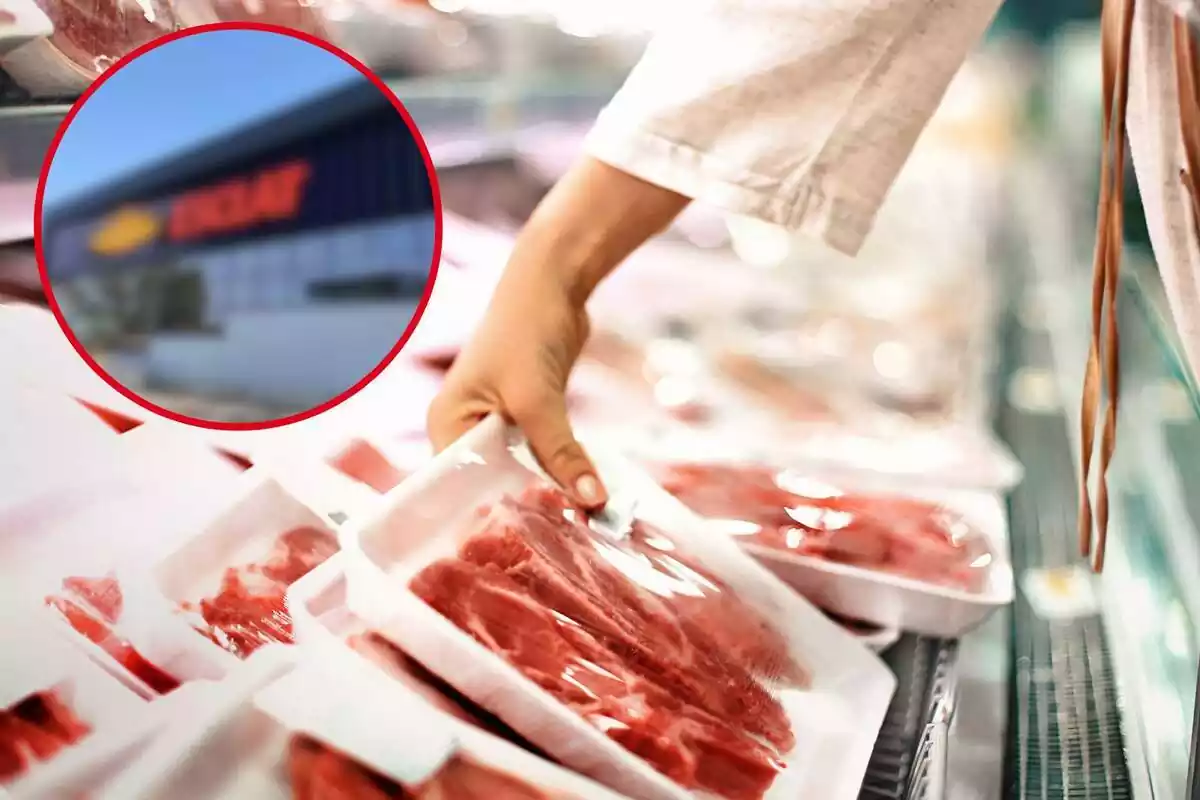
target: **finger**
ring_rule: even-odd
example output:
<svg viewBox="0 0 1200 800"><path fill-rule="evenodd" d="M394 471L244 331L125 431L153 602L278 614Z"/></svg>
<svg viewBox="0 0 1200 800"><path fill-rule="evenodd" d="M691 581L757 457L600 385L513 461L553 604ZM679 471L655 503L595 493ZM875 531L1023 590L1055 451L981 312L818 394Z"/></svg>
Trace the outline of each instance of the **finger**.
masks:
<svg viewBox="0 0 1200 800"><path fill-rule="evenodd" d="M487 413L475 413L464 410L464 403L451 393L444 390L431 402L427 415L427 430L429 439L435 454L439 453L480 422Z"/></svg>
<svg viewBox="0 0 1200 800"><path fill-rule="evenodd" d="M602 507L608 498L606 490L600 480L596 469L575 437L567 418L565 399L561 394L551 393L516 405L508 411L528 439L531 450L543 469L585 509Z"/></svg>

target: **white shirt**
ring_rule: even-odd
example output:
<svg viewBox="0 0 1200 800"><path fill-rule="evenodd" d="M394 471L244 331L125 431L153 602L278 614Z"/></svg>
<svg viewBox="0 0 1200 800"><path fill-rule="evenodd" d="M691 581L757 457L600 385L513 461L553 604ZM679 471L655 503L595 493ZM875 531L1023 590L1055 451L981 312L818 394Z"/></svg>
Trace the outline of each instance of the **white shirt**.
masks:
<svg viewBox="0 0 1200 800"><path fill-rule="evenodd" d="M1003 0L697 0L695 8L654 39L589 136L588 151L592 156L653 183L738 214L754 217L816 237L848 255L858 252L889 189L960 66L988 27ZM1200 363L1200 254L1192 232L1190 200L1178 177L1184 162L1178 115L1171 37L1172 12L1162 3L1139 1L1133 37L1128 125L1135 171L1145 207L1151 239L1175 320L1195 373Z"/></svg>

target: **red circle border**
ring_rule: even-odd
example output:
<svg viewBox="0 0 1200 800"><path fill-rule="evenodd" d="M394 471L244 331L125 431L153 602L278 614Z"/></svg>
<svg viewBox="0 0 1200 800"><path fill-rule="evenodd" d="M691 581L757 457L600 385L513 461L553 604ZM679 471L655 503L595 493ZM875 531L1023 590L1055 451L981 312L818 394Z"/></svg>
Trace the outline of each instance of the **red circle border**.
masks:
<svg viewBox="0 0 1200 800"><path fill-rule="evenodd" d="M441 258L443 239L443 212L438 178L427 144L407 109L382 79L354 56L325 40L305 32L267 23L247 22L218 22L181 29L144 43L125 55L92 82L74 103L56 131L47 152L40 172L34 207L34 249L42 287L49 307L69 342L83 360L108 385L127 399L148 411L166 419L204 429L226 431L258 431L276 428L313 418L341 404L355 395L377 378L395 359L412 336L426 310L432 294ZM397 342L374 369L343 392L308 410L284 417L256 422L224 422L187 416L158 405L131 391L112 376L92 358L71 330L54 295L44 256L42 226L45 185L53 159L64 135L79 111L102 85L115 74L142 55L176 40L205 33L225 30L257 31L287 36L321 48L353 67L368 80L387 98L406 124L422 156L432 191L434 223L433 255L424 291L412 318Z"/></svg>

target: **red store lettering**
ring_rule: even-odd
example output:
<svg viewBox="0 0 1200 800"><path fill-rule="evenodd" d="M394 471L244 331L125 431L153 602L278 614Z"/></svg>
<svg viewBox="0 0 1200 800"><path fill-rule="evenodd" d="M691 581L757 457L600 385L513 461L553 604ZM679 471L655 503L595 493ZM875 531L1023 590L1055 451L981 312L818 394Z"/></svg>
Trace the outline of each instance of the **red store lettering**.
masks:
<svg viewBox="0 0 1200 800"><path fill-rule="evenodd" d="M269 169L249 178L238 178L190 192L179 197L172 203L168 230L171 241L191 241L243 231L259 225L291 219L299 213L306 183L311 171L308 163L297 161Z"/></svg>

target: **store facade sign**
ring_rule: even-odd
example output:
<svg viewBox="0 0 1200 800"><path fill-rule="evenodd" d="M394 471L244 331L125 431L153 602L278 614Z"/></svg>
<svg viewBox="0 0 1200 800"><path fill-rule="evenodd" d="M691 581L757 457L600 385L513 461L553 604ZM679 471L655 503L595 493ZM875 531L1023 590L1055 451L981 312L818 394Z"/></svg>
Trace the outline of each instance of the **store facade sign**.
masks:
<svg viewBox="0 0 1200 800"><path fill-rule="evenodd" d="M148 245L159 237L162 225L159 215L152 209L133 207L125 207L118 210L97 225L89 238L89 248L94 254L111 257L119 257L133 253Z"/></svg>
<svg viewBox="0 0 1200 800"><path fill-rule="evenodd" d="M379 112L315 136L285 142L267 154L206 173L194 182L165 184L161 194L141 196L132 193L97 212L48 211L42 225L47 266L55 279L84 275L94 270L154 268L211 248L231 246L241 242L351 226L385 218L433 215L433 192L420 150L406 127L390 106Z"/></svg>
<svg viewBox="0 0 1200 800"><path fill-rule="evenodd" d="M174 200L171 205L168 236L173 243L191 242L248 231L260 225L291 220L298 216L311 172L308 162L298 160L267 169L248 177L240 177L188 192Z"/></svg>
<svg viewBox="0 0 1200 800"><path fill-rule="evenodd" d="M262 225L288 221L298 217L312 170L306 161L294 161L266 169L249 176L238 177L189 191L175 198L150 206L124 207L98 222L89 239L89 248L93 254L108 257L120 257L130 255L164 238L170 243L188 243L249 232Z"/></svg>

